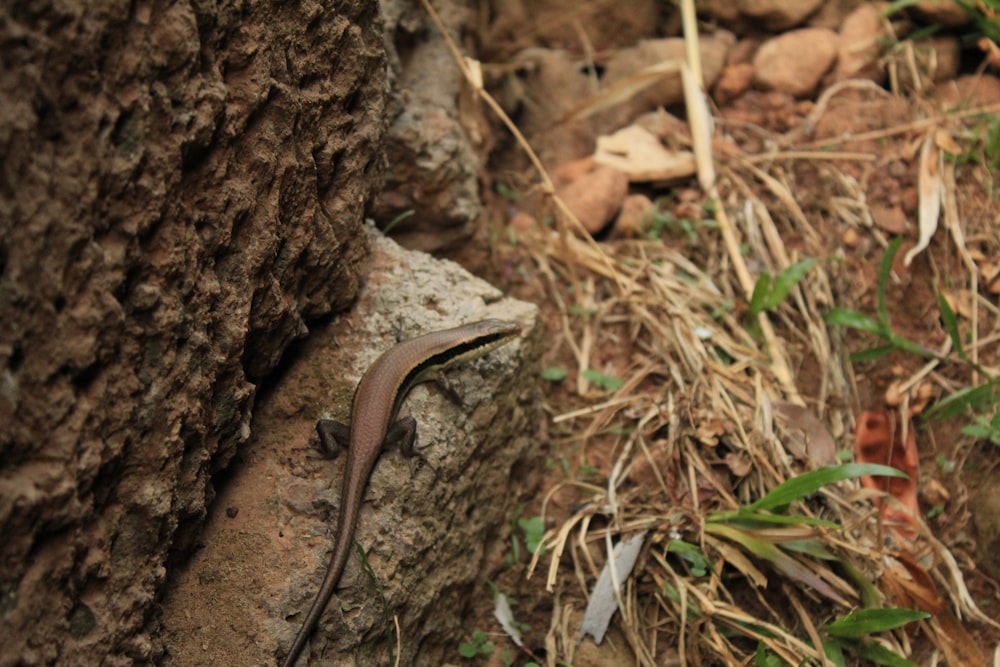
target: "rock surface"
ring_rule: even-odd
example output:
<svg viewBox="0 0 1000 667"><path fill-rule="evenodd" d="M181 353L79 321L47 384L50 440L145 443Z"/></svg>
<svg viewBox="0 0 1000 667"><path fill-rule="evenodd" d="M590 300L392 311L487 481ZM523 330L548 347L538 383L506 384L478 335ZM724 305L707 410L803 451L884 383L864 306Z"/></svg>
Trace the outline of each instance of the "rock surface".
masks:
<svg viewBox="0 0 1000 667"><path fill-rule="evenodd" d="M595 163L592 158L585 158L561 169L554 174L556 181L556 192L588 232L592 235L606 227L620 209L628 192L629 180L628 176L620 170ZM582 170L575 165L584 165Z"/></svg>
<svg viewBox="0 0 1000 667"><path fill-rule="evenodd" d="M482 122L477 106L469 104L462 94L468 87L444 39L416 3L398 1L381 2L386 20L386 36L393 84L388 108L389 130L386 142L387 168L385 186L371 206L371 215L382 228L392 226L391 232L404 246L429 251L439 250L471 236L481 209L478 175L483 162L474 145L475 128ZM461 7L461 0L442 0L437 9L451 34L461 34L468 30L472 15Z"/></svg>
<svg viewBox="0 0 1000 667"><path fill-rule="evenodd" d="M799 25L822 5L824 0L742 0L738 3L741 7L742 14L753 19L766 30L776 32L795 27Z"/></svg>
<svg viewBox="0 0 1000 667"><path fill-rule="evenodd" d="M801 97L809 95L816 90L823 76L830 68L836 59L838 46L838 35L831 30L820 28L806 28L785 33L766 41L758 50L753 59L755 84L766 90L771 90Z"/></svg>
<svg viewBox="0 0 1000 667"><path fill-rule="evenodd" d="M385 63L377 4L353 1L325 4L69 3L44 1L8 8L0 27L0 152L3 164L0 210L0 564L0 665L148 665L160 659L158 596L163 591L167 562L191 551L214 493L212 480L247 438L256 384L273 370L291 342L305 333L310 322L346 305L355 296L368 249L361 225L363 204L378 185L378 150L384 131Z"/></svg>
<svg viewBox="0 0 1000 667"><path fill-rule="evenodd" d="M876 3L866 4L858 7L845 18L840 28L840 37L837 62L833 75L834 80L838 81L853 78L867 78L881 84L885 79L885 67L879 64L879 41L885 37L882 25L882 9Z"/></svg>
<svg viewBox="0 0 1000 667"><path fill-rule="evenodd" d="M683 104L683 96L679 72L665 75L657 82L610 109L595 116L595 128L599 134L608 134L626 125L639 116L646 112ZM640 41L636 46L619 50L608 61L601 84L602 88L607 89L634 76L647 67L684 60L685 54L684 40L680 38L665 38ZM733 34L724 30L718 30L713 34L699 36L699 48L705 89L710 89L721 72L729 49L734 45L736 40Z"/></svg>
<svg viewBox="0 0 1000 667"><path fill-rule="evenodd" d="M486 580L493 577L508 543L506 524L540 466L544 451L538 447L530 426L540 424L534 384L542 345L536 307L508 298L452 263L404 249L373 232L373 267L351 311L311 335L274 389L262 398L254 414L253 439L234 467L202 536L203 547L176 579L163 613L170 653L167 665L275 664L275 654L283 656L320 586L333 540L346 455L324 460L307 446L317 418L326 416L347 422L355 384L370 364L399 338L492 316L522 323L525 336L446 374L461 401L457 404L432 385L416 386L402 409L416 420L418 443L425 463L388 450L377 462L367 490L355 539L366 551L367 566L353 553L329 607L307 648L312 658L360 666L392 664L385 648L393 643L392 615L397 615L404 638L400 665L445 664L453 653L468 606L489 598ZM231 609L245 609L238 620L225 615Z"/></svg>

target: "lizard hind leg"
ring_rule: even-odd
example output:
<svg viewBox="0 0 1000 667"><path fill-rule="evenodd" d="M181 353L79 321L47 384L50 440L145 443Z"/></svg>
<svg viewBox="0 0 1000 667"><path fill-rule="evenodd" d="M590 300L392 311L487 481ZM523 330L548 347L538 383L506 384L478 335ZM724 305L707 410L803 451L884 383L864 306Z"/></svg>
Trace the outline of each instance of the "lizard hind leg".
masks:
<svg viewBox="0 0 1000 667"><path fill-rule="evenodd" d="M318 441L314 447L326 458L334 458L338 455L340 448L348 448L350 437L350 430L348 426L338 421L327 419L319 419L316 425L316 432L318 436Z"/></svg>
<svg viewBox="0 0 1000 667"><path fill-rule="evenodd" d="M384 447L389 447L398 445L403 456L409 459L416 456L437 475L437 471L422 452L423 447L419 446L416 430L416 422L411 416L400 417L388 430L384 440ZM411 462L411 474L415 473Z"/></svg>

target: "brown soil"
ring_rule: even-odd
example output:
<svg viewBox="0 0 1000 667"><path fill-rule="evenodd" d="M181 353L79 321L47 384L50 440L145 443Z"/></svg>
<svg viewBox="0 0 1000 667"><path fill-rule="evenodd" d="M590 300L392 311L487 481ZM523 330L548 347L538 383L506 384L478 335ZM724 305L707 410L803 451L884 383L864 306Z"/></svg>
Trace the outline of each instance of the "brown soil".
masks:
<svg viewBox="0 0 1000 667"><path fill-rule="evenodd" d="M894 333L929 350L941 350L949 338L938 303L938 293L951 297L963 332L971 336L968 256L987 274L1000 258L999 175L989 167L983 145L983 118L975 114L944 114L937 102L910 89L897 96L873 89L847 90L833 97L811 130L804 125L815 104L751 90L717 111L716 154L721 199L732 217L745 198L742 183L774 214L785 247L793 258L821 257L818 269L829 283L832 302L822 293L812 294L824 312L836 306L876 316L879 265L889 241L899 232L904 239L886 287L885 301ZM920 506L930 531L955 556L973 599L987 616L1000 623L1000 586L987 572L1000 573L1000 554L978 548L970 493L998 486L998 448L960 433L972 418L968 413L944 420L917 421L920 464ZM548 246L528 231L511 244L511 199L494 195L491 210L492 225L452 257L514 295L540 304L553 344L542 366L577 370L577 362L563 336L567 328L581 335L580 318L567 317L567 308L602 299L600 278L594 295L574 293L597 275L583 262L538 261ZM852 415L893 403L886 392L919 371L928 360L900 350L873 361L846 362L854 392L846 395L824 390L831 360L817 357L807 343L809 325L791 309L770 317L790 359L797 391L816 412L841 409ZM583 431L551 423L550 473L535 503L523 510L524 517L545 516L547 529L560 528L596 491L604 488L622 445L613 423L590 424ZM551 553L542 557L529 580L527 555L522 552L518 561L497 574L496 587L518 602L513 615L526 626L525 642L536 657L545 657L555 644L567 600L581 614L594 579L564 554L552 594L544 589ZM918 169L921 142L930 128L940 128L955 138L967 153L954 161L954 196L964 237L958 240L942 222L928 248L905 267L902 257L917 243ZM691 230L668 232L660 237L724 287L734 283L723 240L715 226L695 224ZM710 218L703 210L707 201L693 180L671 186L638 188L652 198L665 197L674 220ZM934 399L983 379L952 353L925 380ZM569 381L543 383L549 414L560 415L595 403ZM496 657L504 648L516 656L517 650L498 629L487 590L466 630L486 630L498 648L489 664L504 664ZM978 339L987 340L998 332L998 284L979 283ZM762 179L748 178L748 161L788 187L809 226L798 225L788 207ZM969 620L963 626L986 655L992 655L999 635L995 626ZM830 326L849 352L865 351L881 342L869 334ZM495 165L484 178L492 185L511 182L510 173L523 173L524 163L515 156ZM592 349L591 368L606 368L618 351L605 338ZM913 633L911 658L921 664L929 660L932 642L924 632ZM758 594L735 585L740 604L750 613L768 615ZM813 597L809 612L816 626L844 613ZM589 638L579 647L574 664L610 664L607 652L592 658ZM983 367L997 369L998 349L995 343L979 348L978 358ZM854 442L849 430L833 428L839 450L850 452ZM777 143L789 158L763 159L755 157ZM604 240L605 251L613 256L633 240ZM745 313L748 299L737 291L732 295L737 316ZM771 582L771 604L779 605L782 582ZM729 489L742 483L739 476L728 471L722 483ZM623 654L629 641L613 630L611 637ZM663 664L670 664L674 644L661 645ZM522 203L517 206L540 220L545 214ZM826 159L816 151L844 152L840 159ZM590 551L603 563L602 546ZM508 141L498 127L494 142ZM618 377L626 377L630 368L619 367ZM620 493L633 493L626 483Z"/></svg>

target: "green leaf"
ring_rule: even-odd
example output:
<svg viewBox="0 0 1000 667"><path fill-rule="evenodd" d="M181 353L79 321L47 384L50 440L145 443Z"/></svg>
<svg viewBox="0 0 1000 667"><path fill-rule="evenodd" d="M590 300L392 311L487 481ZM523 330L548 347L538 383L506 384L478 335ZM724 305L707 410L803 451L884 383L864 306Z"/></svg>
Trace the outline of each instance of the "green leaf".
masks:
<svg viewBox="0 0 1000 667"><path fill-rule="evenodd" d="M799 515L792 516L780 514L773 514L758 510L753 510L745 507L734 511L714 512L708 515L707 521L731 523L740 527L751 529L761 528L770 525L777 525L814 526L834 530L840 530L841 526L835 522L818 518Z"/></svg>
<svg viewBox="0 0 1000 667"><path fill-rule="evenodd" d="M888 246L882 258L879 269L877 288L877 293L878 307L877 305L878 318L885 331L890 331L890 327L886 302L886 291L889 279L892 269L893 261L904 239L898 235Z"/></svg>
<svg viewBox="0 0 1000 667"><path fill-rule="evenodd" d="M772 282L770 274L765 272L760 275L754 289L749 307L750 315L755 316L762 312L774 309L785 299L791 290L818 261L816 258L806 258L791 265L781 272Z"/></svg>
<svg viewBox="0 0 1000 667"><path fill-rule="evenodd" d="M540 375L542 379L553 382L558 382L564 379L568 374L568 370L561 367L550 367L542 370Z"/></svg>
<svg viewBox="0 0 1000 667"><path fill-rule="evenodd" d="M900 349L915 355L930 359L934 359L943 360L936 353L924 347L901 336L890 330L886 333L887 340L893 345ZM885 326L888 328L888 322Z"/></svg>
<svg viewBox="0 0 1000 667"><path fill-rule="evenodd" d="M614 390L623 386L624 382L616 377L604 374L593 369L585 369L581 374L584 378L597 386L610 390Z"/></svg>
<svg viewBox="0 0 1000 667"><path fill-rule="evenodd" d="M934 419L948 419L965 413L970 410L974 412L982 412L1000 402L1000 377L977 387L965 387L952 393L931 407L923 416L924 421Z"/></svg>
<svg viewBox="0 0 1000 667"><path fill-rule="evenodd" d="M771 275L767 272L763 272L756 281L749 306L749 315L754 316L767 309L766 304L771 288Z"/></svg>
<svg viewBox="0 0 1000 667"><path fill-rule="evenodd" d="M782 547L786 550L799 553L804 553L820 560L839 561L840 559L829 551L823 543L819 540L814 538L783 542Z"/></svg>
<svg viewBox="0 0 1000 667"><path fill-rule="evenodd" d="M544 522L540 516L536 516L527 519L523 518L518 520L518 524L524 534L525 545L533 555L540 548L544 534Z"/></svg>
<svg viewBox="0 0 1000 667"><path fill-rule="evenodd" d="M988 440L994 444L1000 445L1000 411L993 413L992 419L988 419L984 416L978 416L973 423L962 428L961 432L974 438L979 439Z"/></svg>
<svg viewBox="0 0 1000 667"><path fill-rule="evenodd" d="M850 354L850 362L857 363L877 360L898 349L897 345L891 344L887 344Z"/></svg>
<svg viewBox="0 0 1000 667"><path fill-rule="evenodd" d="M684 541L673 539L668 544L667 553L674 553L686 560L692 565L692 574L697 577L705 576L710 568L707 560L698 546Z"/></svg>
<svg viewBox="0 0 1000 667"><path fill-rule="evenodd" d="M880 603L881 597L878 589L874 583L870 580L867 574L847 560L841 560L840 562L847 575L858 587L858 591L862 604L868 607L874 607Z"/></svg>
<svg viewBox="0 0 1000 667"><path fill-rule="evenodd" d="M461 642L459 648L459 655L464 658L469 659L476 657L479 650L479 645L469 642Z"/></svg>
<svg viewBox="0 0 1000 667"><path fill-rule="evenodd" d="M942 317L943 324L952 341L954 347L957 353L962 360L968 360L958 329L957 317L944 295L940 291L937 295L939 307Z"/></svg>
<svg viewBox="0 0 1000 667"><path fill-rule="evenodd" d="M860 658L866 659L880 665L886 665L890 667L918 667L914 663L885 647L881 644L874 641L860 642L854 646L854 650Z"/></svg>
<svg viewBox="0 0 1000 667"><path fill-rule="evenodd" d="M823 630L828 634L835 637L858 638L898 628L915 621L929 618L930 614L922 611L900 608L869 608L854 611L845 616L823 626Z"/></svg>
<svg viewBox="0 0 1000 667"><path fill-rule="evenodd" d="M767 302L767 309L773 308L780 304L786 297L791 290L819 260L816 258L806 258L791 265L779 274L775 280Z"/></svg>
<svg viewBox="0 0 1000 667"><path fill-rule="evenodd" d="M771 509L787 505L793 501L801 499L815 492L820 488L828 484L858 477L862 475L875 475L908 478L906 474L892 467L875 464L866 464L849 463L840 465L827 466L801 474L779 485L764 497L750 504L746 509Z"/></svg>
<svg viewBox="0 0 1000 667"><path fill-rule="evenodd" d="M764 641L758 641L756 652L755 651L754 664L758 667L781 667L784 665L784 661L779 657L770 652L766 651Z"/></svg>
<svg viewBox="0 0 1000 667"><path fill-rule="evenodd" d="M829 639L827 640L822 640L822 645L827 659L837 667L846 667L846 663L843 652L844 646L838 639Z"/></svg>
<svg viewBox="0 0 1000 667"><path fill-rule="evenodd" d="M982 417L978 417L974 423L966 426L961 429L962 433L978 439L988 437L992 430L989 423Z"/></svg>
<svg viewBox="0 0 1000 667"><path fill-rule="evenodd" d="M864 331L881 336L884 336L884 328L879 322L872 318L857 311L850 309L837 307L830 310L826 315L824 319L828 325L843 326Z"/></svg>

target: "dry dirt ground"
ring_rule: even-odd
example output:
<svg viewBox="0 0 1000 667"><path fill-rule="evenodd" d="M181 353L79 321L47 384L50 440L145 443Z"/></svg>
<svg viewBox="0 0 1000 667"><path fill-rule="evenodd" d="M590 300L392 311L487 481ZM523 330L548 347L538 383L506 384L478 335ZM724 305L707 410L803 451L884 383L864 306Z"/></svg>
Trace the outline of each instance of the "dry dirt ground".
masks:
<svg viewBox="0 0 1000 667"><path fill-rule="evenodd" d="M549 468L542 491L511 520L511 543L506 564L498 564L495 585L472 602L464 646L454 645L454 664L645 665L798 663L818 638L831 639L824 625L861 606L934 608L935 618L870 636L918 664L990 664L1000 638L1000 549L988 518L997 515L999 446L961 432L977 417L989 418L997 408L989 401L944 419L924 419L936 402L997 376L1000 278L999 98L948 102L910 85L899 91L872 84L843 87L823 100L747 90L713 107L717 198L705 193L693 175L667 183L631 183L628 191L652 203L627 231L612 225L584 238L540 192L538 175L501 123L476 129L493 156L481 176L488 219L472 242L445 254L512 295L539 304L551 342L539 383L550 420L545 426ZM919 470L915 486L923 525L913 543L902 542L878 519L872 496L850 481L775 511L793 518L789 532L718 520L718 513L746 507L782 483L822 463L854 459L854 424L864 410L912 416ZM604 644L576 640L580 620L610 544L643 532L646 540ZM927 141L948 154L940 161L943 214L929 246L908 264L903 259L917 243L921 150ZM517 52L537 45L553 21L489 26L480 58L516 73ZM826 321L831 309L849 309L875 319L883 302L894 340L911 345L871 360L850 356L887 342L875 335ZM810 257L816 262L763 314L750 313L753 286ZM820 548L824 557L793 556L807 571L744 547L782 545L789 541ZM508 596L525 646L518 649L494 620L494 591ZM869 664L873 650L866 634L839 642L847 664ZM688 149L691 138L684 120L664 120L672 133L666 143ZM633 20L607 23L607 35L642 32ZM549 19L573 15L574 3L551 2ZM889 271L879 274L883 259L897 236L902 242ZM526 546L544 533L544 548L534 563ZM839 528L815 530L803 516L832 521ZM734 526L759 542L726 540ZM559 118L535 119L534 125L559 131ZM831 443L825 460L808 447L819 441ZM582 62L601 60L599 50L575 55ZM549 95L560 96L560 80L546 80ZM664 112L685 119L682 101ZM581 32L563 21L568 43ZM965 349L955 351L950 332L957 331Z"/></svg>
<svg viewBox="0 0 1000 667"><path fill-rule="evenodd" d="M992 403L943 419L922 419L931 404L985 379L949 347L949 323L938 296L949 302L969 354L995 375L998 364L1000 216L996 145L990 146L990 115L963 112L978 102L944 114L940 101L910 89L896 96L874 86L842 90L823 105L752 90L716 110L715 152L721 205L729 212L754 278L807 257L819 259L801 283L769 317L800 397L831 433L842 460L852 458L853 421L861 411L885 409L913 414L919 463L918 505L930 534L953 556L983 619L947 620L896 635L892 646L917 663L983 664L994 661L1000 618L1000 554L986 516L997 513L1000 449L986 439L961 433L977 415L989 419L996 409ZM698 397L718 394L698 386L697 371L682 364L649 368L675 356L659 349L655 333L665 336L678 308L705 308L696 299L663 307L664 316L647 319L651 290L626 267L674 263L674 276L696 268L720 289L723 314L713 314L721 329L753 328L748 301L710 200L692 179L667 186L631 186L657 203L657 212L635 238L621 238L611 229L598 234L602 248L559 239L573 234L545 219L551 212L519 183L531 182L530 171L517 158L495 162L483 177L493 190L491 223L471 245L449 255L512 294L540 304L553 343L544 367L569 371L565 380L542 382L550 416L550 475L536 502L523 509L522 518L541 517L552 538L529 579L529 556L512 548L511 563L497 575L496 588L517 602L513 615L524 627L525 644L538 662L574 657L573 664L676 664L681 640L690 665L753 660L757 642L730 638L739 633L692 613L682 633L653 554L643 555L625 596L635 631L611 631L610 648L598 649L588 639L574 649L576 626L605 555L603 530L622 538L642 526L660 533L652 552L677 535L719 556L698 536L708 510L731 506L719 497L749 501L756 474L733 464L733 455L766 469L768 453L753 453L761 434L732 435L761 428L760 404L752 407L761 383L783 386L730 359L733 397L746 390L746 408L712 415ZM756 560L770 577L764 593L730 570L722 587L703 586L756 619L771 622L808 641L808 617L816 628L848 612ZM906 266L902 258L917 244L918 178L922 141L937 131L954 138L960 151L944 159L945 213L929 247ZM942 351L945 362L898 350L872 360L851 360L850 355L885 343L872 334L824 323L823 315L838 306L876 317L881 286L892 332L929 350ZM496 647L463 664L524 664L526 660L498 628L488 590L468 626L468 636L483 630ZM635 446L634 429L644 429L645 446L668 440L661 457L645 452L663 477L646 471L622 451ZM623 459L631 467L617 491L636 508L630 513L606 512L608 480ZM654 418L644 421L646 406L609 407L629 394L658 397L684 416L672 419L663 403ZM671 488L682 519L635 488L644 479ZM942 600L959 595L942 566L939 554L929 569ZM579 380L586 367L624 380L626 390ZM897 235L903 240L883 286L878 271L887 248ZM693 454L716 474L713 483L685 467L683 459ZM565 547L549 593L545 583L556 543ZM681 578L697 579L681 558L661 556ZM765 360L773 350L756 329L747 338ZM526 210L535 226L510 226L514 213ZM677 443L715 429L692 450ZM885 596L887 580L877 568L868 572ZM570 545L554 536L565 527ZM699 493L686 492L685 474ZM761 485L766 492L786 474ZM890 595L885 606L905 606ZM677 481L669 470L680 459ZM508 141L498 126L495 142ZM960 224L949 230L947 215Z"/></svg>

